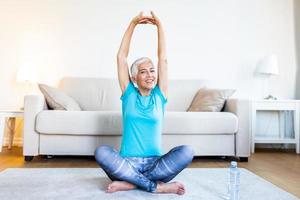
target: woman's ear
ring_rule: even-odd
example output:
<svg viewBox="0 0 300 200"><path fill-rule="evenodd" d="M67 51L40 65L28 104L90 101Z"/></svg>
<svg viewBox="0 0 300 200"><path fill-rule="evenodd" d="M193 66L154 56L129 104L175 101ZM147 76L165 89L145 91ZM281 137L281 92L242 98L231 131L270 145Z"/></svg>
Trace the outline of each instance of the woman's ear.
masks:
<svg viewBox="0 0 300 200"><path fill-rule="evenodd" d="M136 78L135 77L131 77L131 80L133 84L136 88L138 88L137 81L136 83Z"/></svg>
<svg viewBox="0 0 300 200"><path fill-rule="evenodd" d="M136 83L136 81L135 77L131 77L131 81L134 83Z"/></svg>

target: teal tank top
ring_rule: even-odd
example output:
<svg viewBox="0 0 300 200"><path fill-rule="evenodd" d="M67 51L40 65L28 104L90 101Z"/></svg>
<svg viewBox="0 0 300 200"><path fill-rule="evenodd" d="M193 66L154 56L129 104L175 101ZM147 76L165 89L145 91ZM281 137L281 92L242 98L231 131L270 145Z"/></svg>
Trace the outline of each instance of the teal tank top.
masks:
<svg viewBox="0 0 300 200"><path fill-rule="evenodd" d="M157 84L152 90L149 96L142 96L132 82L130 82L124 92L120 99L122 100L122 111L123 133L121 147L120 152L121 156L126 157L137 157L162 156L161 139L162 125L165 107L167 100L163 95L160 89Z"/></svg>

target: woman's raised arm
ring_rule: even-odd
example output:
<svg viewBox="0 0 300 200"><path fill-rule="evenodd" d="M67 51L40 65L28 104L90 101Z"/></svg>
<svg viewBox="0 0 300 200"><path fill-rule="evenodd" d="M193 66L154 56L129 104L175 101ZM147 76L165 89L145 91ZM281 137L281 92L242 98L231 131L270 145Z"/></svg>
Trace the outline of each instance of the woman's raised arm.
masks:
<svg viewBox="0 0 300 200"><path fill-rule="evenodd" d="M145 16L144 17L142 11L141 13L132 19L123 37L117 56L118 74L119 83L123 94L130 80L130 78L127 60L128 55L130 46L130 44L134 29L135 29L136 25L141 24L151 23L149 20L150 17Z"/></svg>
<svg viewBox="0 0 300 200"><path fill-rule="evenodd" d="M165 37L162 25L160 21L153 11L151 11L151 14L153 18L152 22L157 26L158 40L158 67L158 85L162 92L165 97L166 98L167 98L168 86L168 67L166 51L166 44Z"/></svg>

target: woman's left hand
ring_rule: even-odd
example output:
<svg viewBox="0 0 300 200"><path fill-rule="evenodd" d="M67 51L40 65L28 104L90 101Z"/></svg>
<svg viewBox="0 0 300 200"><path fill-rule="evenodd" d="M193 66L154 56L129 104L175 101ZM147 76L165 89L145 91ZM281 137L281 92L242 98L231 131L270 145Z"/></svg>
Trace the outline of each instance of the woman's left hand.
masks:
<svg viewBox="0 0 300 200"><path fill-rule="evenodd" d="M161 24L159 18L155 15L153 11L151 11L151 16L152 16L151 20L152 24L157 25L155 26L159 26Z"/></svg>

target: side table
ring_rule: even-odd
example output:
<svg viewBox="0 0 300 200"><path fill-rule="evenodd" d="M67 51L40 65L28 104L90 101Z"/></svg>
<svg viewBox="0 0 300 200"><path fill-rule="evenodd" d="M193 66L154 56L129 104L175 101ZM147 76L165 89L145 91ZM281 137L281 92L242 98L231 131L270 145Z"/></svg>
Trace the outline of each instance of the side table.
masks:
<svg viewBox="0 0 300 200"><path fill-rule="evenodd" d="M251 135L252 139L252 153L254 153L255 149L255 144L257 143L270 144L274 143L279 144L295 144L296 148L296 153L298 154L300 153L299 140L299 105L300 101L298 100L253 100L252 103L252 118L251 122L252 126L251 127L252 131ZM257 111L293 111L294 136L293 138L286 138L284 137L284 133L280 132L279 136L275 137L258 137L256 134L256 119Z"/></svg>
<svg viewBox="0 0 300 200"><path fill-rule="evenodd" d="M10 131L9 137L10 136L9 140L8 149L11 149L15 132L15 121L16 117L23 117L23 113L24 114L22 110L0 110L0 151L1 153L2 149L4 133L6 125L10 126L9 127ZM6 123L6 118L8 118L7 124Z"/></svg>

